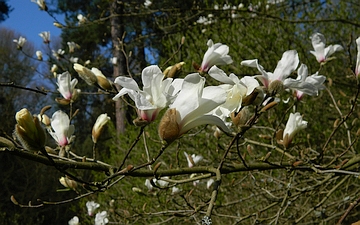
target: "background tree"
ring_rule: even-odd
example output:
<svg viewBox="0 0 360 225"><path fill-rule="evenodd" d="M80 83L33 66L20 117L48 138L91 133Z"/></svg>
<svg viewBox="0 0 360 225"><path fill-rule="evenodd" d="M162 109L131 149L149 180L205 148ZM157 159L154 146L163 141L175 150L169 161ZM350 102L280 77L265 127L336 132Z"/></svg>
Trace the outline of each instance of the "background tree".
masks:
<svg viewBox="0 0 360 225"><path fill-rule="evenodd" d="M12 8L8 5L7 0L1 0L0 3L0 24L3 20L4 22L9 16L9 14L12 10Z"/></svg>

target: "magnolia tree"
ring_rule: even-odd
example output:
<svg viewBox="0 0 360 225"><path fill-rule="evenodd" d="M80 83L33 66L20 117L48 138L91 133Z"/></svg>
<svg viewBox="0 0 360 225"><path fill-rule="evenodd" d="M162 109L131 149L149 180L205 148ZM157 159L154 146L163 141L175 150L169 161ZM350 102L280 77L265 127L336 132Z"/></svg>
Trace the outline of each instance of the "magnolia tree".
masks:
<svg viewBox="0 0 360 225"><path fill-rule="evenodd" d="M360 158L356 150L360 133L355 114L360 90L359 79L360 52L357 54L355 67L350 70L352 82L357 84L350 101L344 108L332 93L332 86L322 68L331 66L335 54L345 54L342 45L326 45L324 34L314 33L307 41L313 45L309 56L319 64L318 71L311 71L299 56L297 49L289 49L279 56L276 68L263 68L261 55L256 59L248 59L239 63L244 67L253 68L253 75L241 76L221 70L222 66L232 64L231 50L228 45L207 40L207 48L198 48L204 58L198 60L199 66L194 65L194 70L181 78L177 78L185 61L163 69L156 65L151 65L142 69L140 80L130 75L120 75L111 81L97 68L87 68L88 62L81 65L62 50L53 51L53 57L70 62L76 73L65 72L58 74L55 65L51 68L56 80L58 97L53 104L60 104L66 107L49 114L51 106L44 106L40 112L25 108L18 111L15 116L14 137L4 136L0 138L1 151L38 162L55 168L63 174L58 183L77 195L57 202L41 200L27 204L17 201L15 196L10 196L13 203L21 207L41 207L47 205L65 204L85 199L87 215L80 213L69 220L69 224L78 224L88 220L96 224L119 223L159 223L235 224L241 223L280 224L328 223L356 222L357 213L354 209L360 200L358 193L358 165ZM112 97L113 101L123 100L136 109L137 114L133 116L133 127L128 132L137 132L135 138L122 144L114 133L111 156L104 160L99 155L103 132L110 120L111 112L104 112L94 121L88 121L94 125L90 134L93 142L92 154L79 156L73 147L77 132L88 132L81 129L82 125L73 123L79 109L75 109L78 98L87 98L76 86L80 82L97 87L100 93ZM316 120L311 114L302 112L305 97L321 102L324 95L330 95L332 114L337 118L331 126L321 128L328 131L324 142L319 143L317 138L306 134ZM81 173L85 170L103 174L92 179L85 179ZM26 43L26 39L20 37L14 42L20 51ZM44 42L50 46L50 33L41 33ZM46 11L47 7L44 1L36 1L40 8ZM324 110L320 103L309 107L313 110ZM75 50L77 44L69 42L69 54ZM360 48L360 37L350 46ZM79 24L88 22L84 16L79 15ZM51 146L47 137L51 137L58 146ZM341 142L341 148L332 147L332 142ZM42 61L42 52L36 52L37 59Z"/></svg>

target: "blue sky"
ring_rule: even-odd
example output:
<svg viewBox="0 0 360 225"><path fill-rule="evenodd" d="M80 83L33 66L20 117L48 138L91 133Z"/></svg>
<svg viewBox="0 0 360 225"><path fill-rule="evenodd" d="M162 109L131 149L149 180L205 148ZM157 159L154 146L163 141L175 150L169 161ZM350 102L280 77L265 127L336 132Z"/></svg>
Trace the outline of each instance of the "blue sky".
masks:
<svg viewBox="0 0 360 225"><path fill-rule="evenodd" d="M54 19L49 16L46 12L39 10L38 5L30 0L8 0L7 2L14 10L9 14L9 18L0 24L0 26L10 28L18 32L25 37L30 41L33 42L36 47L40 48L42 43L42 39L38 34L44 31L50 31L51 37L60 37L61 29L57 28L53 25ZM63 17L56 16L59 21L63 21Z"/></svg>

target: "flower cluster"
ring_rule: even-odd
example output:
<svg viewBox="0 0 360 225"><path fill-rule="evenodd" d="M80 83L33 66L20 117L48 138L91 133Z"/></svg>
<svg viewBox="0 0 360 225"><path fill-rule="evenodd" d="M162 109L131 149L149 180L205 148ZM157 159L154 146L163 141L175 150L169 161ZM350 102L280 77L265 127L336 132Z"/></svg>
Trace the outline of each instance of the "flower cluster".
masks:
<svg viewBox="0 0 360 225"><path fill-rule="evenodd" d="M107 211L102 211L95 214L94 223L96 225L104 225L109 223L108 215ZM94 216L95 211L100 207L100 204L93 201L88 201L87 203L86 201L86 206L88 214L88 216ZM80 220L78 216L75 216L67 222L70 225L76 225L80 224Z"/></svg>
<svg viewBox="0 0 360 225"><path fill-rule="evenodd" d="M167 143L171 143L194 127L205 124L215 125L223 131L230 132L229 118L235 121L237 115L245 115L242 110L248 112L247 105L267 105L264 100L268 97L281 95L284 90L291 90L299 101L306 94L312 96L317 95L324 87L325 76L317 74L309 75L308 68L305 64L300 65L300 60L296 50L285 51L273 72L268 72L258 63L258 59L246 60L242 61L241 65L257 68L261 75L247 76L240 78L234 74L228 75L215 65L225 65L234 62L229 55L229 46L219 43L214 44L212 40L207 40L208 49L205 53L201 65L197 69L199 73L188 74L182 79L167 78L157 65L146 67L142 72L142 81L143 87L142 91L136 81L132 78L122 76L115 78L115 83L123 87L113 100L117 100L127 93L135 103L138 113L137 124L146 125L154 121L161 110L168 107L160 122L158 131L161 139ZM200 73L208 73L210 77L221 83L217 86L205 86L205 78L200 76ZM297 79L289 76L297 70ZM292 139L291 134L288 138L290 143ZM261 87L258 79L262 83ZM242 121L243 125L247 121Z"/></svg>

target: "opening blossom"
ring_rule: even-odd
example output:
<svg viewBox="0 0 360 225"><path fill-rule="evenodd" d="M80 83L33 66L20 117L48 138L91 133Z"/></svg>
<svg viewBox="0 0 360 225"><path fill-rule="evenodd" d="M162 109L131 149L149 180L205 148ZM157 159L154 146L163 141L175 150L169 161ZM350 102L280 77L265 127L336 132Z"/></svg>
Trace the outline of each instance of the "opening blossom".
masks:
<svg viewBox="0 0 360 225"><path fill-rule="evenodd" d="M357 60L356 62L355 73L356 76L357 78L360 72L360 38L359 36L356 40L358 54L357 52Z"/></svg>
<svg viewBox="0 0 360 225"><path fill-rule="evenodd" d="M86 205L88 213L89 216L93 216L94 213L96 209L100 207L100 204L97 203L93 201L90 201L86 202Z"/></svg>
<svg viewBox="0 0 360 225"><path fill-rule="evenodd" d="M77 17L78 21L78 25L79 25L83 24L87 22L87 18L81 14L78 14Z"/></svg>
<svg viewBox="0 0 360 225"><path fill-rule="evenodd" d="M39 36L42 37L43 41L43 42L47 44L48 43L50 43L50 31L46 31L39 33Z"/></svg>
<svg viewBox="0 0 360 225"><path fill-rule="evenodd" d="M42 52L38 50L37 52L36 50L36 55L38 60L41 61L43 60L43 56Z"/></svg>
<svg viewBox="0 0 360 225"><path fill-rule="evenodd" d="M226 101L227 92L223 88L215 86L209 86L204 88L205 78L201 76L197 73L187 75L184 79L182 87L174 102L170 104L169 108L161 119L159 127L159 136L169 144L176 139L191 129L197 126L208 124L216 125L225 131L229 131L223 120L216 116L208 114L211 111Z"/></svg>
<svg viewBox="0 0 360 225"><path fill-rule="evenodd" d="M95 216L95 225L104 225L108 223L109 221L107 217L108 216L106 211L104 211L97 213Z"/></svg>
<svg viewBox="0 0 360 225"><path fill-rule="evenodd" d="M290 113L287 123L283 132L283 145L286 147L288 147L292 141L295 135L296 134L301 130L306 128L308 122L303 120L302 117L299 112L294 113Z"/></svg>
<svg viewBox="0 0 360 225"><path fill-rule="evenodd" d="M278 63L273 73L271 72L266 72L263 67L259 64L257 59L251 60L246 60L241 62L241 65L257 68L261 75L256 75L255 77L260 80L261 83L267 88L270 95L274 95L281 92L286 89L298 90L310 95L315 95L313 94L318 92L312 84L307 82L300 79L294 79L288 78L292 72L294 72L298 66L299 62L298 54L296 50L289 50L284 52L281 59Z"/></svg>
<svg viewBox="0 0 360 225"><path fill-rule="evenodd" d="M207 72L212 66L217 65L223 65L230 64L234 61L232 59L228 54L229 50L228 46L221 43L216 43L215 45L211 39L209 39L207 43L208 47L208 49L204 55L201 65L199 69L199 72Z"/></svg>
<svg viewBox="0 0 360 225"><path fill-rule="evenodd" d="M337 44L335 45L330 45L325 48L325 43L326 41L324 35L320 33L314 33L310 38L312 42L312 45L314 49L314 51L310 51L310 53L314 55L319 63L324 62L334 53L337 51L339 51L343 50L343 47L342 46Z"/></svg>
<svg viewBox="0 0 360 225"><path fill-rule="evenodd" d="M258 81L253 77L247 76L240 79L236 75L231 73L229 76L222 70L215 66L214 66L207 72L211 77L225 84L219 85L221 87L227 92L227 97L226 102L219 107L219 108L225 117L229 117L232 112L237 112L241 109L243 100L248 96L250 96L259 85Z"/></svg>
<svg viewBox="0 0 360 225"><path fill-rule="evenodd" d="M78 225L79 223L79 218L76 216L73 217L73 218L68 221L68 225Z"/></svg>
<svg viewBox="0 0 360 225"><path fill-rule="evenodd" d="M51 122L51 126L53 130L49 132L50 134L55 140L58 144L58 145L63 147L64 146L68 145L70 143L70 139L75 129L74 125L70 125L70 120L68 115L62 111L58 110L52 115Z"/></svg>
<svg viewBox="0 0 360 225"><path fill-rule="evenodd" d="M75 89L76 84L77 86L78 80L75 78L71 80L71 76L69 72L66 71L66 72L57 75L57 81L58 89L57 89L63 97L64 99L69 101L74 99L74 97L79 91L80 93L80 89Z"/></svg>
<svg viewBox="0 0 360 225"><path fill-rule="evenodd" d="M110 117L108 117L106 113L99 115L92 129L92 139L94 143L97 143L97 141L101 134L104 128L104 127L109 120L110 122Z"/></svg>
<svg viewBox="0 0 360 225"><path fill-rule="evenodd" d="M194 155L196 154L188 155L185 151L184 154L188 162L188 167L191 168L201 161L202 159L203 161L203 156L199 155Z"/></svg>
<svg viewBox="0 0 360 225"><path fill-rule="evenodd" d="M303 64L299 67L298 72L298 76L296 80L300 80L303 83L307 83L312 84L314 88L310 89L309 92L306 93L311 96L314 95L318 95L318 91L321 90L322 90L326 87L322 84L325 82L326 78L326 77L322 75L318 75L318 72L310 76L308 76L308 67L304 64ZM295 90L296 96L298 100L301 100L303 96L304 92L299 90Z"/></svg>
<svg viewBox="0 0 360 225"><path fill-rule="evenodd" d="M139 118L144 121L151 122L155 120L158 114L163 108L167 107L181 87L182 79L176 79L174 80L170 78L164 79L164 75L158 66L153 65L145 68L142 72L142 76L143 90L141 90L135 80L131 78L122 76L116 78L114 82L123 87L119 92L112 100L117 101L122 95L128 94L130 98L134 101L137 108Z"/></svg>
<svg viewBox="0 0 360 225"><path fill-rule="evenodd" d="M17 49L20 50L21 50L26 41L27 41L26 38L25 38L21 36L20 35L19 39L14 39L13 42L16 43L17 43Z"/></svg>
<svg viewBox="0 0 360 225"><path fill-rule="evenodd" d="M33 2L37 4L41 10L47 11L47 7L45 1L46 0L31 0L31 2Z"/></svg>

